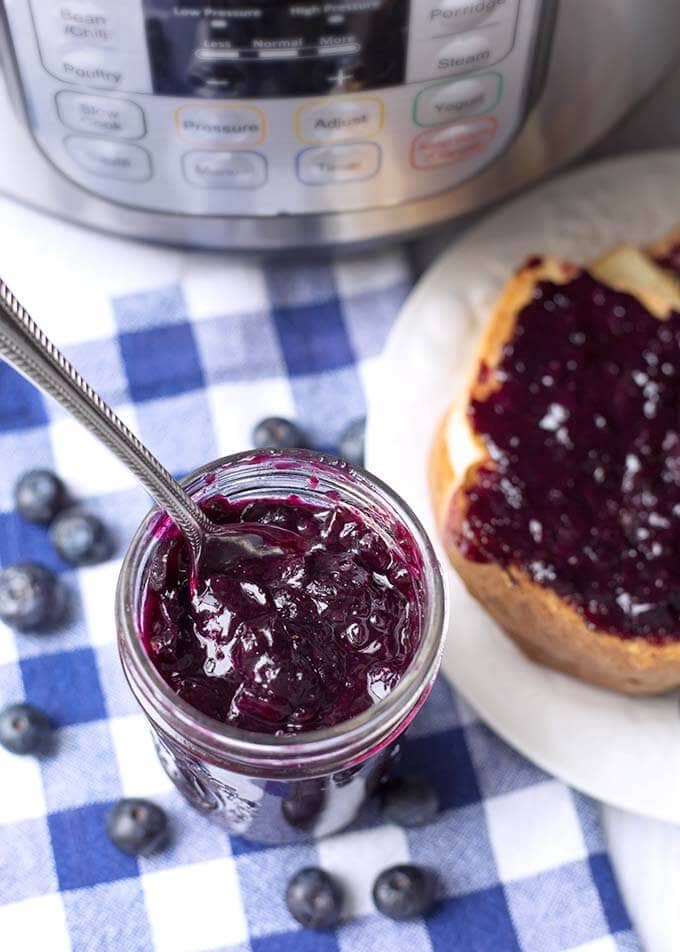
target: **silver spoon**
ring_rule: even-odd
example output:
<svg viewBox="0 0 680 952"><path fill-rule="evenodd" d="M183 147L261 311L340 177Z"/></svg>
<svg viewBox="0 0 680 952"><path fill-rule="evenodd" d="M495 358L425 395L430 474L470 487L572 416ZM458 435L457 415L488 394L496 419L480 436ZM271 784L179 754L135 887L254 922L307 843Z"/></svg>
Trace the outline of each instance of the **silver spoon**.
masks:
<svg viewBox="0 0 680 952"><path fill-rule="evenodd" d="M25 377L52 397L114 453L144 486L160 508L166 511L189 543L194 559L193 582L218 571L233 559L283 553L283 547L304 553L306 546L301 536L280 527L250 523L219 525L212 522L182 487L83 378L37 325L5 283L0 278L0 354Z"/></svg>

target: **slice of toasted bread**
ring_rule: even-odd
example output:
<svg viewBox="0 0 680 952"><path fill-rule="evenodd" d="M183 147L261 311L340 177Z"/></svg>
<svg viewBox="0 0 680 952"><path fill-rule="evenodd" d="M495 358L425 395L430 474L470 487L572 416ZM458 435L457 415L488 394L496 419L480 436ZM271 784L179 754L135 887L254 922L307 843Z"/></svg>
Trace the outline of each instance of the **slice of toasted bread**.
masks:
<svg viewBox="0 0 680 952"><path fill-rule="evenodd" d="M483 400L494 386L492 374L477 374L482 363L492 370L500 360L504 343L511 338L519 313L530 300L538 281L565 283L580 269L555 259L544 259L521 269L511 278L500 296L482 340L470 383L441 423L434 440L429 463L430 485L436 520L450 560L468 588L515 643L532 659L595 684L629 694L654 694L680 686L680 643L656 644L642 637L626 638L590 627L576 609L551 589L535 583L519 566L476 562L464 557L455 539L465 518L468 489L476 484L479 467L494 466L483 440L472 430L466 410L471 399ZM598 260L594 268L599 280L635 294L660 320L677 307L664 274L635 249L623 248ZM630 274L639 276L639 288Z"/></svg>
<svg viewBox="0 0 680 952"><path fill-rule="evenodd" d="M622 245L597 258L588 266L588 270L600 281L610 287L633 294L641 301L650 312L660 319L664 319L672 311L680 311L680 284L670 273L656 264L648 254L634 246Z"/></svg>
<svg viewBox="0 0 680 952"><path fill-rule="evenodd" d="M666 257L672 250L680 245L680 224L668 233L656 241L647 246L645 250L648 255L654 259Z"/></svg>
<svg viewBox="0 0 680 952"><path fill-rule="evenodd" d="M680 225L665 236L650 245L645 249L648 256L663 267L666 274L675 281L680 288Z"/></svg>

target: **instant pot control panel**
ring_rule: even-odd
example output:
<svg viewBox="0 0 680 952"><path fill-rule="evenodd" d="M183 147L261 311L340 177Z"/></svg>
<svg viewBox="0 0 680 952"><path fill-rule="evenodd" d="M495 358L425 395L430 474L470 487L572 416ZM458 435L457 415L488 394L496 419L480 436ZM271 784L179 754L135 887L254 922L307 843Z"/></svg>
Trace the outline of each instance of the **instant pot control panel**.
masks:
<svg viewBox="0 0 680 952"><path fill-rule="evenodd" d="M233 0L4 0L4 9L27 120L42 151L65 176L98 196L136 208L194 215L273 215L345 211L394 205L443 192L471 178L503 152L520 129L528 107L529 90L553 0Z"/></svg>

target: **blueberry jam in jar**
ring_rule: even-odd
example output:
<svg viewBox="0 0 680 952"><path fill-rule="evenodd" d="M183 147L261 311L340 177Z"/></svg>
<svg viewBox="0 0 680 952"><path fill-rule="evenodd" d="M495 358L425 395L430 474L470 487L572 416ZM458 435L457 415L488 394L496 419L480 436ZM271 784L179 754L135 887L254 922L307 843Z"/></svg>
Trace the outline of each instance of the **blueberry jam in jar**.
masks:
<svg viewBox="0 0 680 952"><path fill-rule="evenodd" d="M276 546L274 554L238 557L199 581L196 592L191 592L192 559L187 544L168 519L148 580L143 610L142 636L154 664L168 685L182 698L209 717L247 730L280 735L330 727L357 715L390 692L412 661L420 638L421 569L415 544L405 536L401 546L370 525L356 510L331 498L315 506L294 495L283 499L233 502L216 495L202 506L214 523L277 525L308 545L306 554L296 544Z"/></svg>
<svg viewBox="0 0 680 952"><path fill-rule="evenodd" d="M346 462L300 450L268 450L231 457L209 465L186 480L186 486L215 524L276 526L289 531L291 542L239 554L195 580L189 547L167 515L152 512L139 529L123 564L117 598L119 643L125 675L150 722L162 764L191 804L235 833L264 842L289 842L334 832L352 821L367 796L376 788L397 752L399 737L426 698L438 668L444 620L444 600L441 573L427 536L410 511L386 486Z"/></svg>

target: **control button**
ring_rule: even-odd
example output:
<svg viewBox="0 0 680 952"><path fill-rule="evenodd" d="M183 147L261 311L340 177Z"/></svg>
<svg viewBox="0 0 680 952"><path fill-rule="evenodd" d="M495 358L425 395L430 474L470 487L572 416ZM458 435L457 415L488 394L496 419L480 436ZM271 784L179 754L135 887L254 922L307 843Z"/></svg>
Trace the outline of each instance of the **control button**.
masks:
<svg viewBox="0 0 680 952"><path fill-rule="evenodd" d="M139 105L128 100L114 99L102 96L97 96L62 90L56 96L57 113L62 122L71 128L80 131L130 139L141 138L146 133L144 115Z"/></svg>
<svg viewBox="0 0 680 952"><path fill-rule="evenodd" d="M149 154L140 147L115 141L70 135L65 141L66 149L77 164L87 171L100 176L131 181L143 181L151 177L151 162Z"/></svg>
<svg viewBox="0 0 680 952"><path fill-rule="evenodd" d="M192 151L183 155L182 164L185 178L191 184L203 188L223 189L258 188L267 182L267 163L265 158L258 153L249 151L221 152Z"/></svg>
<svg viewBox="0 0 680 952"><path fill-rule="evenodd" d="M423 170L445 165L450 165L469 158L483 151L494 138L498 124L495 118L489 116L471 119L433 130L424 131L414 139L411 149L411 163L413 168Z"/></svg>
<svg viewBox="0 0 680 952"><path fill-rule="evenodd" d="M243 95L246 90L246 81L242 72L232 65L222 62L206 62L202 61L194 64L191 68L188 78L197 95L207 98L219 98Z"/></svg>
<svg viewBox="0 0 680 952"><path fill-rule="evenodd" d="M175 118L177 133L181 140L199 145L218 147L229 145L255 145L263 142L266 135L266 120L263 112L255 107L234 105L229 107L213 106L194 107L190 106L180 108L176 111Z"/></svg>
<svg viewBox="0 0 680 952"><path fill-rule="evenodd" d="M308 185L338 184L370 179L376 175L381 166L381 149L374 143L354 143L318 148L312 148L302 151L297 158L297 171L300 181Z"/></svg>
<svg viewBox="0 0 680 952"><path fill-rule="evenodd" d="M437 73L447 74L472 71L487 65L493 59L493 40L491 35L475 32L457 37L440 48L433 64L433 75Z"/></svg>
<svg viewBox="0 0 680 952"><path fill-rule="evenodd" d="M54 38L70 44L79 43L110 45L117 41L117 24L111 14L102 4L83 0L71 0L71 2L56 2L53 8L54 28ZM43 0L37 0L41 6Z"/></svg>
<svg viewBox="0 0 680 952"><path fill-rule="evenodd" d="M416 40L410 43L409 47L406 79L409 83L441 77L475 72L488 68L505 57L512 49L515 34L514 21L508 20L498 22L493 19L480 28L453 36L422 40Z"/></svg>
<svg viewBox="0 0 680 952"><path fill-rule="evenodd" d="M348 93L357 92L364 88L367 81L368 72L365 66L353 57L339 60L335 58L330 62L320 61L313 67L310 78L310 83L312 87L322 93Z"/></svg>
<svg viewBox="0 0 680 952"><path fill-rule="evenodd" d="M109 89L122 88L124 79L123 62L119 54L114 51L89 47L71 50L55 57L50 67L58 77L70 83Z"/></svg>
<svg viewBox="0 0 680 952"><path fill-rule="evenodd" d="M308 143L319 143L371 137L379 133L383 125L384 113L383 103L379 99L372 97L359 98L311 104L298 109L295 116L295 129L297 137L302 141Z"/></svg>
<svg viewBox="0 0 680 952"><path fill-rule="evenodd" d="M518 0L419 0L414 5L411 28L414 35L420 37L441 37L464 32L475 28L493 16L494 21L517 16Z"/></svg>
<svg viewBox="0 0 680 952"><path fill-rule="evenodd" d="M22 6L30 4L43 66L53 76L59 80L79 85L105 89L133 89L138 92L152 92L149 58L149 43L145 26L144 4L136 0L38 0L24 0Z"/></svg>
<svg viewBox="0 0 680 952"><path fill-rule="evenodd" d="M424 89L417 96L414 105L414 120L417 125L424 126L439 125L463 117L482 114L495 108L501 98L503 82L500 73L489 73L471 78L435 84Z"/></svg>

